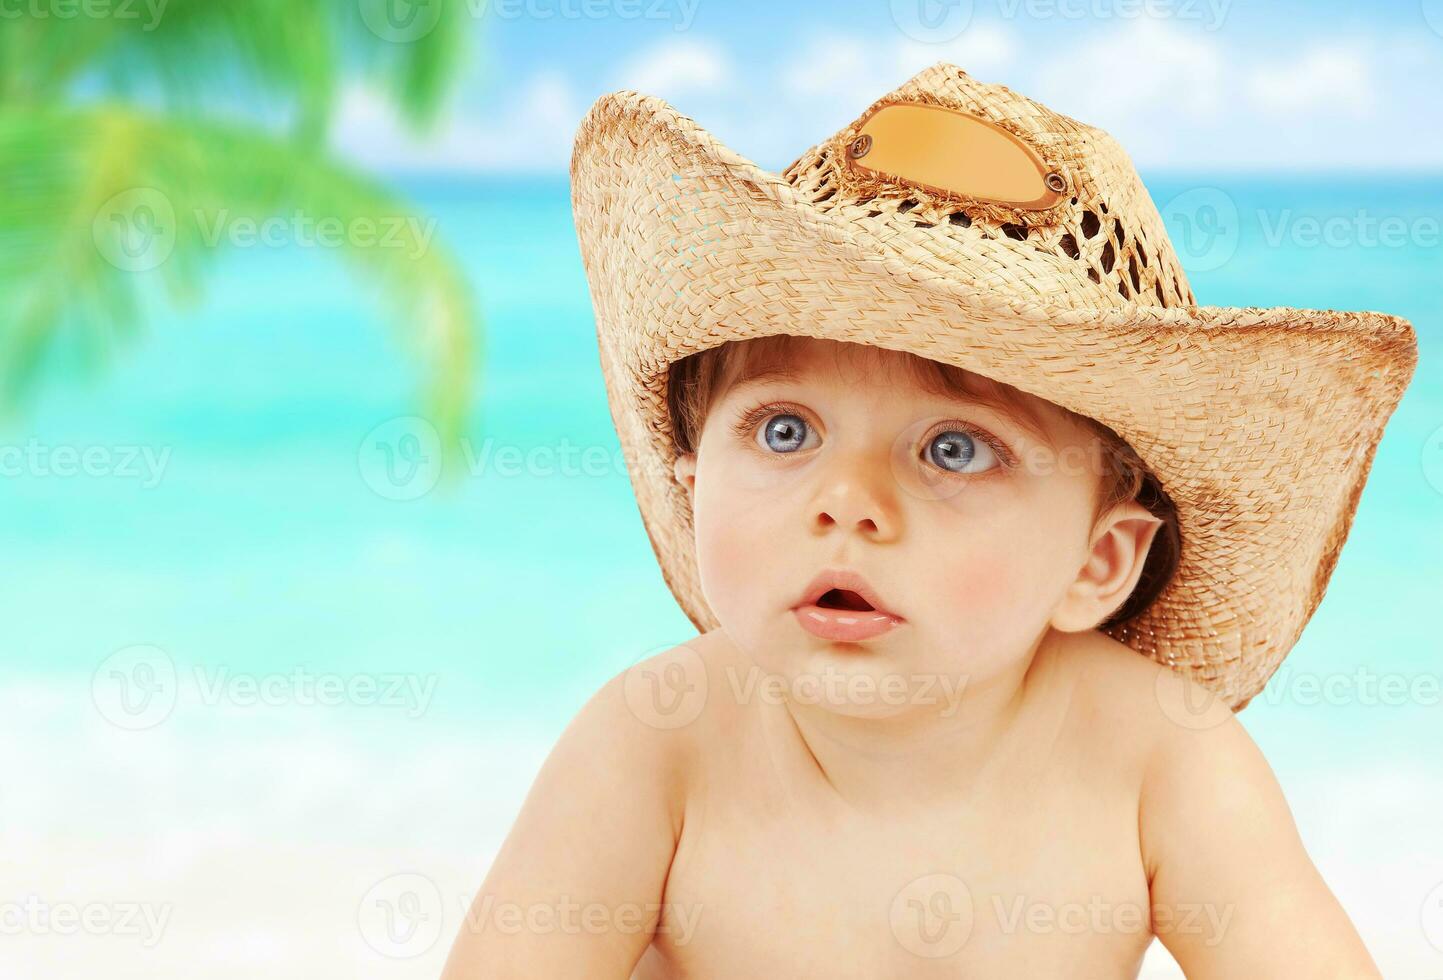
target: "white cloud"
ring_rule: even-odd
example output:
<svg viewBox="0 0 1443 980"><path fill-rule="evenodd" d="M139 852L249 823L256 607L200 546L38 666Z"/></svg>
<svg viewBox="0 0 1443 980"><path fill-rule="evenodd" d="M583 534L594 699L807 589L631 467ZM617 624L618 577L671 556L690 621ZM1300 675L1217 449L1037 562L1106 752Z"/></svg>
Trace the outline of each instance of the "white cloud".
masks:
<svg viewBox="0 0 1443 980"><path fill-rule="evenodd" d="M1019 48L1019 44L1013 32L999 25L982 23L973 25L955 40L943 44L925 43L910 41L902 43L898 49L898 69L908 76L939 61L950 62L974 77L987 81L989 75L1003 70L1012 64Z"/></svg>
<svg viewBox="0 0 1443 980"><path fill-rule="evenodd" d="M498 112L451 115L432 135L413 133L402 123L388 105L369 89L354 86L344 94L334 139L338 152L366 166L381 170L441 172L566 170L575 133L585 111L568 78L558 70L546 69L532 75L512 98L496 100Z"/></svg>
<svg viewBox="0 0 1443 980"><path fill-rule="evenodd" d="M1281 51L1240 46L1221 35L1154 18L1137 18L1071 27L1068 45L1050 47L1047 59L1024 57L1031 39L1015 25L977 23L952 43L926 44L837 32L810 34L778 60L742 71L732 52L715 41L686 38L648 46L580 93L566 73L554 68L538 70L486 104L487 110L454 115L434 137L418 137L398 123L386 103L362 88L346 93L336 146L365 165L388 171L565 171L577 125L596 94L629 87L672 101L737 151L777 170L848 122L878 98L930 64L950 61L984 82L1000 83L1115 136L1140 168L1235 169L1436 165L1443 156L1443 134L1419 131L1401 152L1393 135L1428 106L1427 93L1441 82L1432 53L1381 37L1313 37Z"/></svg>
<svg viewBox="0 0 1443 980"><path fill-rule="evenodd" d="M1037 78L1036 98L1071 116L1106 129L1130 129L1162 135L1176 133L1179 124L1217 119L1226 103L1224 96L1226 77L1222 45L1211 35L1203 36L1144 17L1109 28L1050 55ZM1158 125L1162 120L1174 125Z"/></svg>
<svg viewBox="0 0 1443 980"><path fill-rule="evenodd" d="M1346 111L1355 116L1366 114L1377 102L1371 55L1368 45L1358 42L1331 42L1314 44L1295 61L1257 67L1249 76L1247 89L1253 103L1262 109L1279 113L1326 112Z"/></svg>
<svg viewBox="0 0 1443 980"><path fill-rule="evenodd" d="M725 85L731 80L733 72L730 60L723 49L714 43L690 39L663 42L645 51L625 65L620 72L617 88L627 88L670 100L688 92L712 90Z"/></svg>

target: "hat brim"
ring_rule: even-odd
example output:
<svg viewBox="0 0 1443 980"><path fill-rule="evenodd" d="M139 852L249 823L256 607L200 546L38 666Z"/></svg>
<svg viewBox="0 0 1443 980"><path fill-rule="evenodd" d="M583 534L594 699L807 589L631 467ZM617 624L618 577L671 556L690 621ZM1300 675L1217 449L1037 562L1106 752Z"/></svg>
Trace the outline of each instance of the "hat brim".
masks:
<svg viewBox="0 0 1443 980"><path fill-rule="evenodd" d="M1142 305L1088 309L1050 303L1044 289L1034 298L1005 297L920 271L890 255L872 231L802 201L787 181L736 154L663 101L624 91L600 98L580 126L571 166L574 214L594 303L606 390L642 517L668 586L699 631L719 626L700 589L688 495L672 476L675 453L666 403L667 367L686 355L731 341L788 333L906 351L991 377L1110 426L1139 453L1176 505L1182 543L1179 565L1168 585L1143 612L1106 632L1158 662L1184 672L1239 710L1265 686L1323 597L1384 429L1413 373L1418 351L1410 323L1385 313L1284 308Z"/></svg>

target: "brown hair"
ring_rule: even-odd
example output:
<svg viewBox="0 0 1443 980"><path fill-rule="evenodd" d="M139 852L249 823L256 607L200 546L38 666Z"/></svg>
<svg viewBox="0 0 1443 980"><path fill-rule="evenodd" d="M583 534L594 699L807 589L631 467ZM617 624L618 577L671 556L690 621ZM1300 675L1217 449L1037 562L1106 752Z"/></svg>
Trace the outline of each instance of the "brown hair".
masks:
<svg viewBox="0 0 1443 980"><path fill-rule="evenodd" d="M1114 430L1098 421L1048 402L1044 403L1097 438L1102 464L1102 476L1093 516L1094 523L1118 505L1134 500L1163 522L1154 537L1137 584L1127 600L1097 629L1105 629L1136 616L1156 598L1176 570L1182 548L1175 506L1141 458ZM679 359L669 367L667 395L675 451L679 454L695 453L709 407L735 378L746 376L760 366L779 363L798 338L786 334L723 344ZM1006 411L1041 436L1043 425L1029 399L1039 402L1014 387L952 365L942 363L907 352L902 352L916 382L937 393L956 393Z"/></svg>

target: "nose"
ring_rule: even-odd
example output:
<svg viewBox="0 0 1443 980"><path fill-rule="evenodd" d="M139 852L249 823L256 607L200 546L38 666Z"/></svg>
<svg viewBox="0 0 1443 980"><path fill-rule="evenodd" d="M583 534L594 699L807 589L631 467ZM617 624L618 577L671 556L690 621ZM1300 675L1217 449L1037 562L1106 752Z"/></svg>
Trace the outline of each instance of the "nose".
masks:
<svg viewBox="0 0 1443 980"><path fill-rule="evenodd" d="M894 540L900 528L895 481L886 460L875 460L858 453L834 456L821 473L813 508L813 530L820 535L838 527L846 532L854 531L878 543Z"/></svg>

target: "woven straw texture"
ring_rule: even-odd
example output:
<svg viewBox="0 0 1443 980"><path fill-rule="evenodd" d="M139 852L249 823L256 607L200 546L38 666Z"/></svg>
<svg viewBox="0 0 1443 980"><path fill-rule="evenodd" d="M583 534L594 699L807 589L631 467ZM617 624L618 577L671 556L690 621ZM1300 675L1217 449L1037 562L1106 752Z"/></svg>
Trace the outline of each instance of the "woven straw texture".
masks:
<svg viewBox="0 0 1443 980"><path fill-rule="evenodd" d="M1048 211L1021 211L859 174L844 164L857 122L804 153L780 175L758 168L661 100L625 90L599 98L579 127L571 165L573 209L594 304L605 387L641 514L669 588L699 631L719 626L699 587L688 496L672 475L675 452L666 405L666 367L683 356L727 342L785 333L900 349L989 376L1109 425L1140 454L1177 506L1183 550L1174 577L1146 610L1106 631L1140 653L1191 676L1239 711L1265 686L1319 604L1352 521L1378 442L1417 364L1416 338L1407 320L1376 312L1198 306L1157 211L1126 153L1111 137L998 85L977 82L956 66L939 62L876 101L923 101L980 115L1020 136L1067 182L1068 193Z"/></svg>

